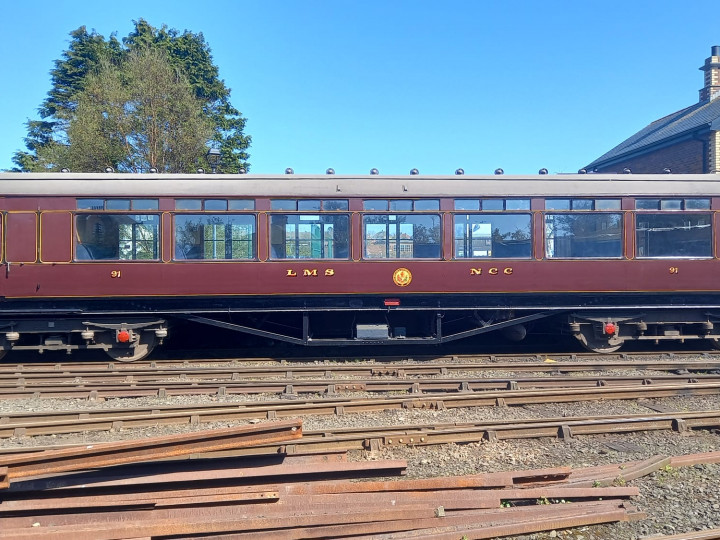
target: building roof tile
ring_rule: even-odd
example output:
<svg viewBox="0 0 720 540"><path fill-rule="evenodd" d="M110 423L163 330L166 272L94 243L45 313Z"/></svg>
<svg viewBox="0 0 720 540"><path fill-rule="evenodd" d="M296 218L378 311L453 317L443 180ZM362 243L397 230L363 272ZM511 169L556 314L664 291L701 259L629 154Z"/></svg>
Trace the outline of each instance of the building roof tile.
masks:
<svg viewBox="0 0 720 540"><path fill-rule="evenodd" d="M589 164L588 169L612 160L641 151L645 148L661 143L666 140L673 139L693 132L705 126L712 130L720 130L720 98L705 102L701 102L666 116L653 122Z"/></svg>

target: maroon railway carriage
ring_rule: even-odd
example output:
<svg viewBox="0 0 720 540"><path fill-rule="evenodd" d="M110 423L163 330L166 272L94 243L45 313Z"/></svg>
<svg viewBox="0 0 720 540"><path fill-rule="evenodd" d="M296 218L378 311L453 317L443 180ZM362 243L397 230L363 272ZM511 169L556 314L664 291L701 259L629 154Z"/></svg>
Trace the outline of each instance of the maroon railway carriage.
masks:
<svg viewBox="0 0 720 540"><path fill-rule="evenodd" d="M300 345L438 344L496 330L509 339L523 339L530 324L554 316L557 332L570 332L590 350L613 351L629 340L702 340L717 347L720 298L719 226L720 184L715 175L651 175L428 176L76 174L0 174L3 277L0 281L0 350L102 349L121 361L145 357L183 319Z"/></svg>

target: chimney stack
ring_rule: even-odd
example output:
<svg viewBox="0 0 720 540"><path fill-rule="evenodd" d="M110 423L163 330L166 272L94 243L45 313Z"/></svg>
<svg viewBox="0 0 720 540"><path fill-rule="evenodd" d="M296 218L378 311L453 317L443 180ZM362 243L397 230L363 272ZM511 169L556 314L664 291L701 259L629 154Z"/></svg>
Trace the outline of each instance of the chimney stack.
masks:
<svg viewBox="0 0 720 540"><path fill-rule="evenodd" d="M720 46L715 45L711 49L711 56L705 60L705 64L698 69L704 71L704 87L699 91L700 97L700 102L705 102L710 101L720 96Z"/></svg>

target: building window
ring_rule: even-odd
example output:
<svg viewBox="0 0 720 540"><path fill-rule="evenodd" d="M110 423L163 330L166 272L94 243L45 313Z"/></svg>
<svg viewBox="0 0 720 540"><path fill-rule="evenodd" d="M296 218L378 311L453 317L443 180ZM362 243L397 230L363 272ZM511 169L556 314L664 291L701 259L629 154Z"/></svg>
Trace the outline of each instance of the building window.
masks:
<svg viewBox="0 0 720 540"><path fill-rule="evenodd" d="M550 213L545 215L545 253L547 258L621 258L623 253L622 236L622 213L594 213Z"/></svg>
<svg viewBox="0 0 720 540"><path fill-rule="evenodd" d="M364 259L401 258L439 259L441 255L441 237L440 216L436 214L432 215L420 214L368 214L363 217Z"/></svg>
<svg viewBox="0 0 720 540"><path fill-rule="evenodd" d="M530 258L532 254L531 216L527 214L458 214L454 215L454 258Z"/></svg>
<svg viewBox="0 0 720 540"><path fill-rule="evenodd" d="M159 215L104 214L76 214L75 219L75 260L159 260Z"/></svg>
<svg viewBox="0 0 720 540"><path fill-rule="evenodd" d="M683 213L637 213L636 218L636 242L638 258L695 258L712 257L712 227L711 214Z"/></svg>
<svg viewBox="0 0 720 540"><path fill-rule="evenodd" d="M333 215L323 214L308 215L304 214L270 214L271 259L347 259L349 255L349 216L340 214Z"/></svg>
<svg viewBox="0 0 720 540"><path fill-rule="evenodd" d="M255 258L256 247L255 222L255 217L251 215L217 214L183 214L174 216L174 231L175 235L174 260L246 260Z"/></svg>

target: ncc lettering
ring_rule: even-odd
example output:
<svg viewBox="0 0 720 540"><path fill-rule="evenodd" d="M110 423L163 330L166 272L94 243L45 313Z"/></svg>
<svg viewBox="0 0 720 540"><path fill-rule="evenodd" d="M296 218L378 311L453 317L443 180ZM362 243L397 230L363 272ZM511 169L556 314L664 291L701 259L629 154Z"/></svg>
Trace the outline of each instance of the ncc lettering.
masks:
<svg viewBox="0 0 720 540"><path fill-rule="evenodd" d="M486 269L484 268L470 268L470 275L476 276L485 275L495 276L498 275L513 275L513 267L506 267L502 268L496 267L491 267Z"/></svg>
<svg viewBox="0 0 720 540"><path fill-rule="evenodd" d="M317 277L321 275L328 277L336 275L334 269L326 269L322 272L317 269L303 269L301 273L298 273L298 271L291 269L287 269L286 277L296 277L300 276L305 277Z"/></svg>

